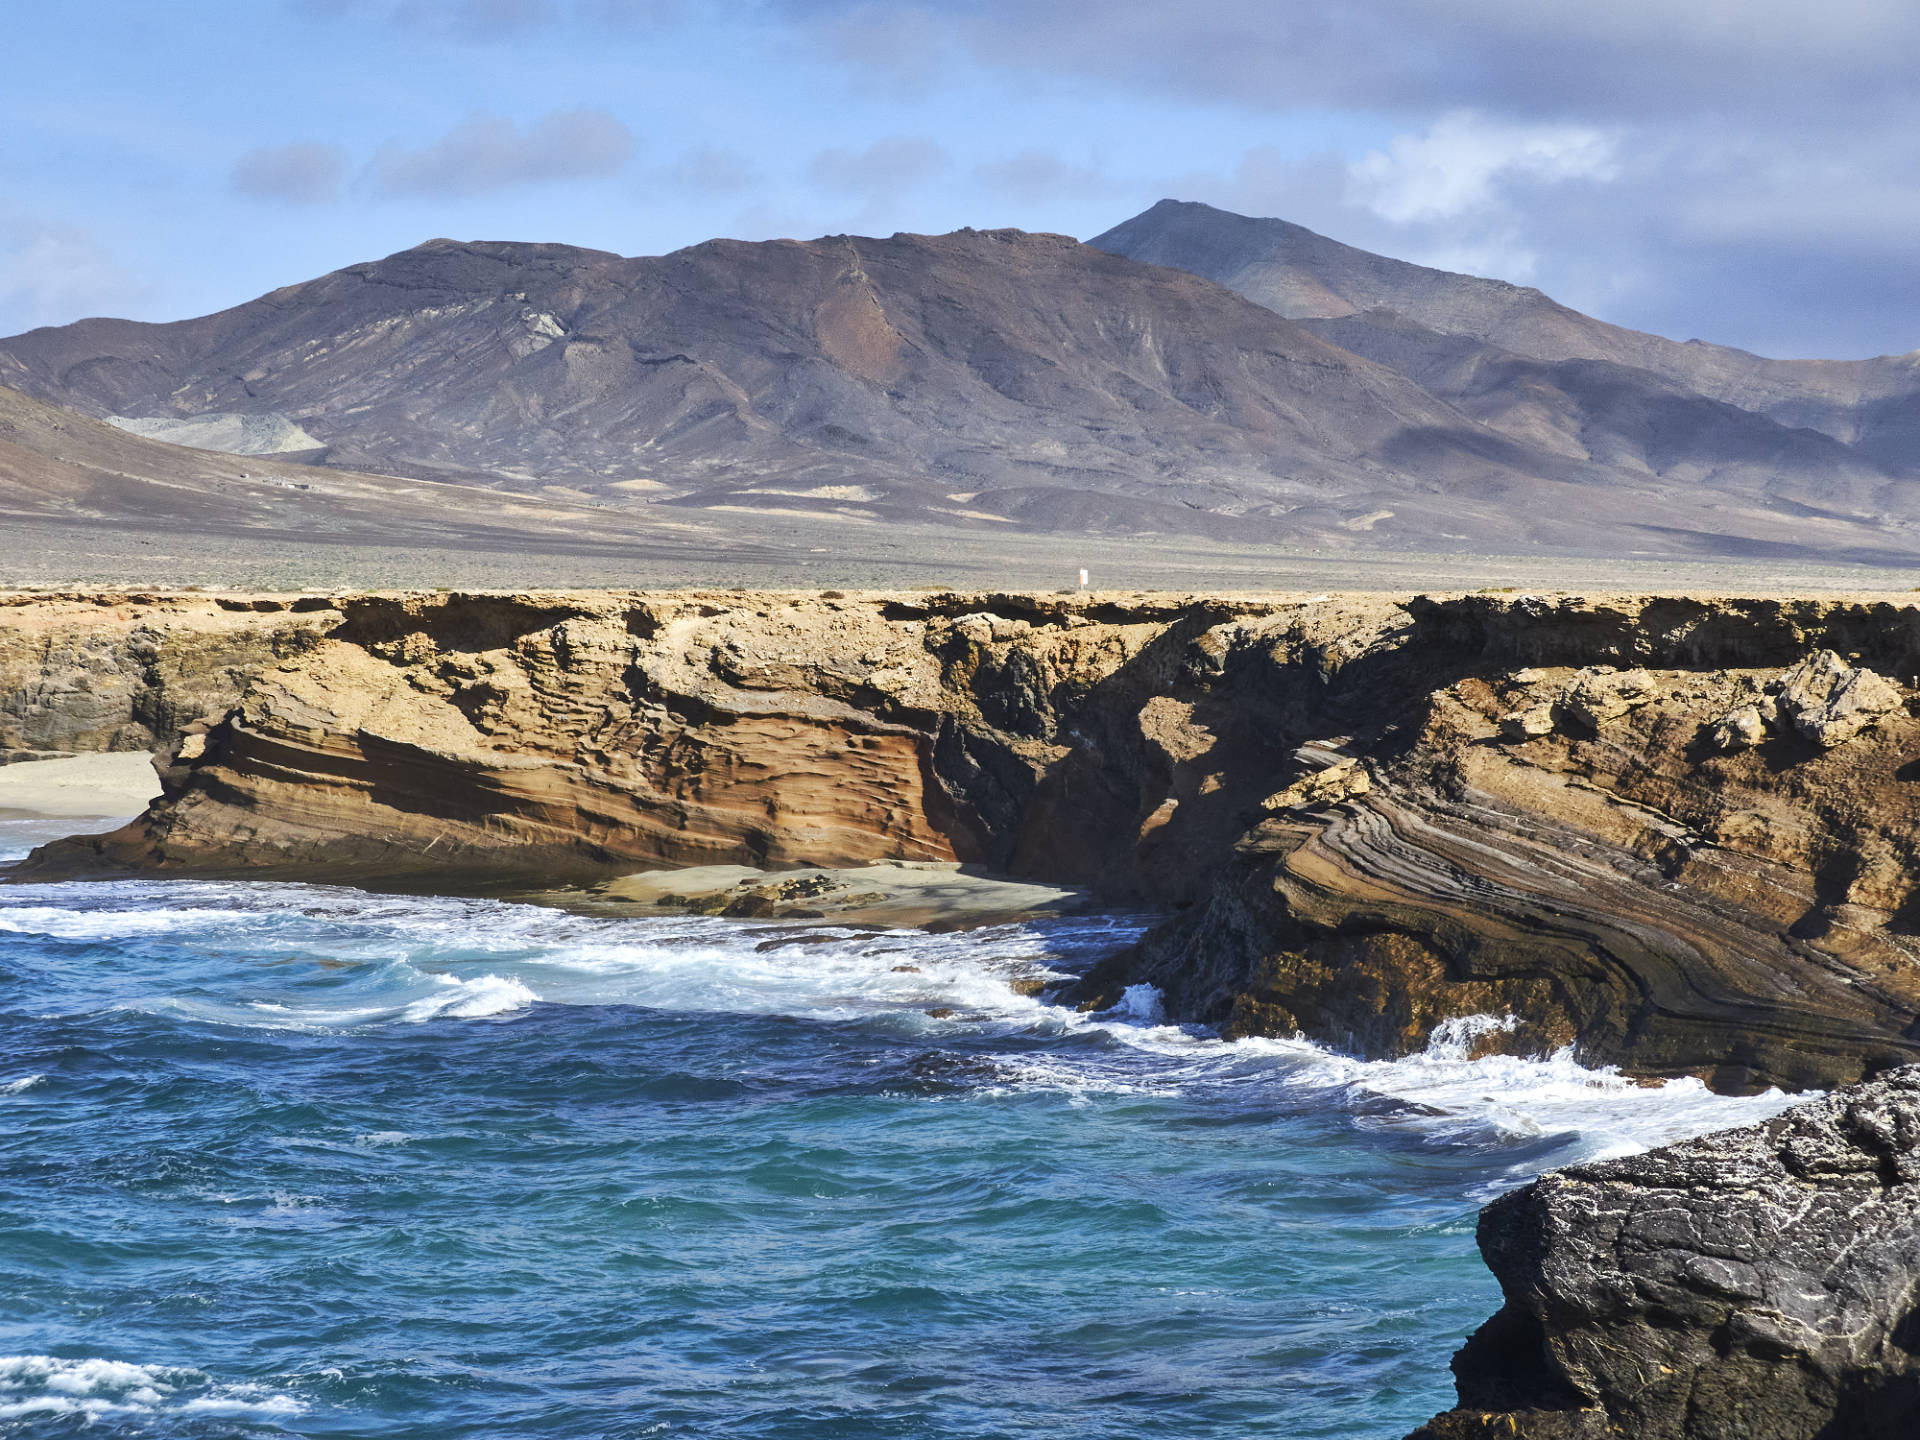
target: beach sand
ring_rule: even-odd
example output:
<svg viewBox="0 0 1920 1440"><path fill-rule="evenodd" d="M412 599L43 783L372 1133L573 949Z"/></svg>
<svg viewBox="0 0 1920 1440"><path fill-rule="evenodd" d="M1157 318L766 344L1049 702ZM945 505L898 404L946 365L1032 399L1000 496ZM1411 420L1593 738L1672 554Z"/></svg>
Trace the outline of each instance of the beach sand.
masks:
<svg viewBox="0 0 1920 1440"><path fill-rule="evenodd" d="M87 754L20 761L0 765L0 814L15 818L107 818L124 820L140 813L161 789L149 755L139 752Z"/></svg>

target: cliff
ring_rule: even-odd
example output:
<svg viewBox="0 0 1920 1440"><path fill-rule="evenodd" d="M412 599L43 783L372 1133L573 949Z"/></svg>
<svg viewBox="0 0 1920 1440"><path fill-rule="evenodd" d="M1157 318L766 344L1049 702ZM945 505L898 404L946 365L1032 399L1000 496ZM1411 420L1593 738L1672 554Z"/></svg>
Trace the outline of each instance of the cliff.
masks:
<svg viewBox="0 0 1920 1440"><path fill-rule="evenodd" d="M1639 1440L1892 1440L1913 1435L1920 1398L1920 1067L1906 1067L1748 1128L1725 1132L1648 1153L1554 1172L1486 1207L1479 1224L1479 1247L1501 1284L1505 1303L1454 1359L1460 1405L1421 1428L1410 1440L1582 1440L1627 1435Z"/></svg>
<svg viewBox="0 0 1920 1440"><path fill-rule="evenodd" d="M43 878L120 869L339 878L379 884L458 874L590 881L663 864L846 865L877 859L955 859L1000 872L1093 887L1115 904L1166 908L1169 920L1064 998L1096 1006L1141 980L1162 986L1173 1013L1242 1034L1306 1034L1374 1056L1417 1050L1444 1019L1488 1012L1516 1017L1481 1043L1528 1052L1573 1043L1584 1057L1645 1075L1702 1074L1721 1089L1837 1084L1920 1055L1913 757L1920 741L1904 681L1920 672L1920 611L1903 599L1803 600L1295 597L664 592L353 597L164 757L165 798L122 832L42 849L20 873Z"/></svg>
<svg viewBox="0 0 1920 1440"><path fill-rule="evenodd" d="M187 723L224 715L264 670L310 649L339 618L331 600L320 596L217 598L207 595L98 591L82 593L0 593L0 752L153 751L175 740Z"/></svg>

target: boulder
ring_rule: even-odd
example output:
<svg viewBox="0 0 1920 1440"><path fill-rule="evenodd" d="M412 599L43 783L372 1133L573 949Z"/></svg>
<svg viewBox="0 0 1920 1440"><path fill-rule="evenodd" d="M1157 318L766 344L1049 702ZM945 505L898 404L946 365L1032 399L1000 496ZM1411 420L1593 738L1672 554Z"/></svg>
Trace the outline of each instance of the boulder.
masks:
<svg viewBox="0 0 1920 1440"><path fill-rule="evenodd" d="M1502 738L1518 741L1542 737L1552 733L1555 728L1554 709L1551 704L1541 703L1502 716L1498 722Z"/></svg>
<svg viewBox="0 0 1920 1440"><path fill-rule="evenodd" d="M1752 1126L1636 1155L1552 1173L1486 1207L1479 1222L1479 1245L1506 1302L1453 1359L1460 1405L1416 1431L1413 1440L1546 1440L1630 1436L1638 1440L1892 1440L1920 1433L1920 1066L1905 1066Z"/></svg>
<svg viewBox="0 0 1920 1440"><path fill-rule="evenodd" d="M1802 737L1826 749L1848 742L1883 716L1903 708L1904 698L1890 681L1868 669L1854 667L1833 650L1820 650L1782 676L1775 696L1781 721Z"/></svg>
<svg viewBox="0 0 1920 1440"><path fill-rule="evenodd" d="M1714 724L1709 733L1709 742L1717 751L1730 752L1751 748L1758 745L1766 738L1767 726L1760 709L1754 704L1739 706Z"/></svg>
<svg viewBox="0 0 1920 1440"><path fill-rule="evenodd" d="M1644 670L1610 672L1597 670L1580 675L1568 686L1557 701L1556 712L1584 729L1595 732L1634 709L1655 699L1658 693L1653 677Z"/></svg>

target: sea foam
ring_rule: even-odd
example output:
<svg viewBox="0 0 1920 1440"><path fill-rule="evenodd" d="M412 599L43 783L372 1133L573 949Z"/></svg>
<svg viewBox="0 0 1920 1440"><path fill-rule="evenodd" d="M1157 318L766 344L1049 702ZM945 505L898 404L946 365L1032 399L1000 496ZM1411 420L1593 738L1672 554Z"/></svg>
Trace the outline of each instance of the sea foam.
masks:
<svg viewBox="0 0 1920 1440"><path fill-rule="evenodd" d="M74 1359L42 1355L0 1356L0 1419L68 1415L85 1417L88 1422L110 1415L205 1414L283 1418L302 1414L308 1407L294 1396L252 1383L219 1384L202 1371L185 1367L135 1363L95 1357Z"/></svg>

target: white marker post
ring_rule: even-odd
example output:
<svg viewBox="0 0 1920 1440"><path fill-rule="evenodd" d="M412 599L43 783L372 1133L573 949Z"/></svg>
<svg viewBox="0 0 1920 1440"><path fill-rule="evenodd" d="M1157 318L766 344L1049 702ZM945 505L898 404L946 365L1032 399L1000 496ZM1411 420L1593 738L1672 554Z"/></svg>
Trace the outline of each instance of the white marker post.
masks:
<svg viewBox="0 0 1920 1440"><path fill-rule="evenodd" d="M1079 569L1079 587L1083 589L1086 588L1089 582L1089 574L1086 568Z"/></svg>

